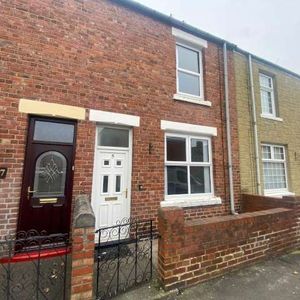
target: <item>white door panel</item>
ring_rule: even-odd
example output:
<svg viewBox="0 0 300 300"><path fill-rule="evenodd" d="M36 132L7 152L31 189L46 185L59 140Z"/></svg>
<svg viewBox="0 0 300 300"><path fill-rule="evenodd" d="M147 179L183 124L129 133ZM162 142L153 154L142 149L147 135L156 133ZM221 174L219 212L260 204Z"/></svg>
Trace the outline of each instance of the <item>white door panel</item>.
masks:
<svg viewBox="0 0 300 300"><path fill-rule="evenodd" d="M130 218L130 213L129 209L130 205L130 169L131 167L129 159L129 151L123 150L112 150L96 149L94 173L92 205L96 216L96 230L105 227L116 225L117 222L125 218Z"/></svg>

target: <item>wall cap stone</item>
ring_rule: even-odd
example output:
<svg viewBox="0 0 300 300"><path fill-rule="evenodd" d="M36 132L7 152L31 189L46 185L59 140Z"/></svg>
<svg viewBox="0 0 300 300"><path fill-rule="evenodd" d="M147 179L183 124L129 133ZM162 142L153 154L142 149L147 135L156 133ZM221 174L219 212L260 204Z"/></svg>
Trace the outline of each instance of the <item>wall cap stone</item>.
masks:
<svg viewBox="0 0 300 300"><path fill-rule="evenodd" d="M80 228L95 227L95 217L88 195L79 195L75 197L75 202L74 213L73 226L76 228Z"/></svg>

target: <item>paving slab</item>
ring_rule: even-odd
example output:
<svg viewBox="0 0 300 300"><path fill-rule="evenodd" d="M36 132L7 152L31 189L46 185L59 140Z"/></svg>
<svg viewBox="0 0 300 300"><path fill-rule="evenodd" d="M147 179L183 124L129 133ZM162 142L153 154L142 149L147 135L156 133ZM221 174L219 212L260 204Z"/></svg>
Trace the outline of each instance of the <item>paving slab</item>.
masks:
<svg viewBox="0 0 300 300"><path fill-rule="evenodd" d="M289 254L262 262L227 274L223 276L194 286L181 291L176 290L169 292L164 292L159 286L157 279L154 278L151 282L117 297L113 299L120 300L176 300L192 300L196 299L211 300L269 300L300 300L300 250Z"/></svg>

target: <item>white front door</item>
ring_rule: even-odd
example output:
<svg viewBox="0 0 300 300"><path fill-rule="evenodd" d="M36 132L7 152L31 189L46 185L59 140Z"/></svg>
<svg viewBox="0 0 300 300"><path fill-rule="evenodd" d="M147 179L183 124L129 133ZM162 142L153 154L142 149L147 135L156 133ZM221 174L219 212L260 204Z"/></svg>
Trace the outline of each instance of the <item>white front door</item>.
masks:
<svg viewBox="0 0 300 300"><path fill-rule="evenodd" d="M94 168L93 180L92 205L96 219L96 230L102 228L116 225L119 221L130 218L130 211L131 163L129 141L128 142L128 148L124 147L113 147L101 146L101 142L99 137L101 134L105 135L103 140L105 145L110 142L113 145L117 143L113 140L110 140L110 134L114 139L118 134L119 129L103 128L98 128ZM124 136L123 128L121 129L119 133Z"/></svg>

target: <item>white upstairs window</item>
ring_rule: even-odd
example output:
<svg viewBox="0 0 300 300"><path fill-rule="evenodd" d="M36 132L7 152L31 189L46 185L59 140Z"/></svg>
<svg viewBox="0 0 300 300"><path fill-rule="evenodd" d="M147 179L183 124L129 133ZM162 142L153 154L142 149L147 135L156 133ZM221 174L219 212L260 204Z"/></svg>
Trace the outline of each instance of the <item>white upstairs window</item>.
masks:
<svg viewBox="0 0 300 300"><path fill-rule="evenodd" d="M274 89L273 78L264 74L260 73L259 75L260 87L261 102L262 112L262 116L276 118L276 110L274 93Z"/></svg>

